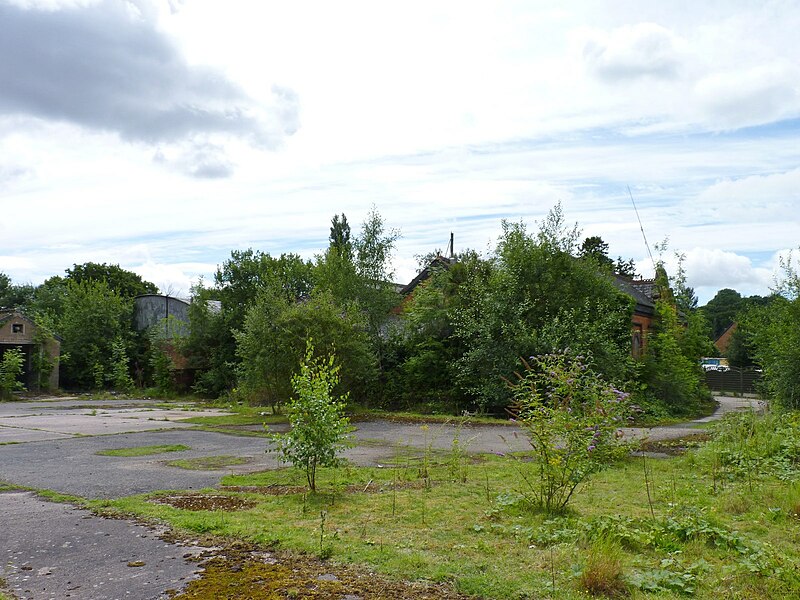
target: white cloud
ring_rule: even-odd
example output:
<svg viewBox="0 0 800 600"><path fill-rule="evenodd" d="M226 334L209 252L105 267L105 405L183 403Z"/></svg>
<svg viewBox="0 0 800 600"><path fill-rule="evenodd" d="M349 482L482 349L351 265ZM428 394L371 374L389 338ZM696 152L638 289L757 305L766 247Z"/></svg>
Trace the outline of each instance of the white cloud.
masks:
<svg viewBox="0 0 800 600"><path fill-rule="evenodd" d="M273 86L269 103L252 98L224 72L188 63L174 40L158 29L158 8L147 0L131 3L120 0L104 0L97 3L24 8L0 2L0 92L0 117L70 123L87 131L116 133L123 141L147 144L197 145L229 138L244 140L256 148L274 149L298 128L297 95L287 88ZM180 169L189 175L201 177L230 175L230 167L217 159L213 165L190 149L184 159L196 158L198 165Z"/></svg>
<svg viewBox="0 0 800 600"><path fill-rule="evenodd" d="M125 268L144 268L160 284L185 286L193 276L192 264L222 262L233 248L255 247L273 253L292 250L308 257L324 247L331 215L344 211L355 226L374 202L389 224L403 231L396 260L399 281L413 276L415 255L446 245L450 230L456 233L456 247L483 250L497 239L501 217L533 223L561 199L568 221L578 220L586 235L602 235L614 256L641 258L647 256L625 186L632 187L650 243L669 236L675 249L706 249L696 266L700 283L716 286L723 272L736 285L757 285L766 255L797 243L800 176L796 124L780 120L795 115L800 11L782 2L721 4L689 2L574 2L553 12L535 4L428 3L412 0L401 7L369 2L318 4L311 19L306 3L192 2L30 0L27 13L1 0L0 11L24 29L0 21L0 43L26 35L15 54L2 53L18 75L0 82L0 206L6 215L22 211L32 219L0 221L0 268L23 280L39 280L85 260L120 262ZM60 34L61 45L39 44L45 24ZM54 62L43 54L68 42L76 46ZM759 123L771 125L751 133L736 128Z"/></svg>
<svg viewBox="0 0 800 600"><path fill-rule="evenodd" d="M800 115L800 91L797 82L800 77L800 68L786 61L777 61L772 64L762 65L746 68L741 67L721 72L714 73L700 80L695 86L694 93L697 100L697 107L705 118L716 128L733 129L761 124Z"/></svg>
<svg viewBox="0 0 800 600"><path fill-rule="evenodd" d="M793 221L800 227L800 167L789 171L762 175L752 175L735 179L727 178L713 184L698 194L696 198L687 201L686 208L692 207L699 217L718 222L743 223L763 223Z"/></svg>
<svg viewBox="0 0 800 600"><path fill-rule="evenodd" d="M622 85L627 81L647 77L662 79L672 79L678 76L683 61L682 54L679 48L684 45L671 31L655 23L638 23L634 25L625 25L608 33L596 30L590 32L583 49L583 56L589 71L601 79L611 84Z"/></svg>
<svg viewBox="0 0 800 600"><path fill-rule="evenodd" d="M754 267L750 259L744 256L732 252L700 247L696 247L685 251L685 268L688 276L694 286L711 287L736 286L741 284L768 285L772 274L769 269Z"/></svg>

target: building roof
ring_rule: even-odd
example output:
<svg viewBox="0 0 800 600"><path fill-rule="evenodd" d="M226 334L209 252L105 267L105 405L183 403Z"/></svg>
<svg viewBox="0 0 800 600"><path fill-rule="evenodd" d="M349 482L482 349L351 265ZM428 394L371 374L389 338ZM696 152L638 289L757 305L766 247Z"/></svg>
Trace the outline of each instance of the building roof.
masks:
<svg viewBox="0 0 800 600"><path fill-rule="evenodd" d="M736 331L738 327L738 322L733 322L714 342L714 346L723 354L727 353L733 335Z"/></svg>
<svg viewBox="0 0 800 600"><path fill-rule="evenodd" d="M633 280L627 277L617 274L613 274L612 282L619 290L633 298L636 303L635 312L639 314L651 316L655 313L655 307L654 296L656 292L655 280Z"/></svg>
<svg viewBox="0 0 800 600"><path fill-rule="evenodd" d="M435 258L410 282L401 288L398 292L403 296L407 296L413 292L415 288L430 277L432 273L432 269L449 269L451 265L455 263L455 258L449 259L440 255Z"/></svg>

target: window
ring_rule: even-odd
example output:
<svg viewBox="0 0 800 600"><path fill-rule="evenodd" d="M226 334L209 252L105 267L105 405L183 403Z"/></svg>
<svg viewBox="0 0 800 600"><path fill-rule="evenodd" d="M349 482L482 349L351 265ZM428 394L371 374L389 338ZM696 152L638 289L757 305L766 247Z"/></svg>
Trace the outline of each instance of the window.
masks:
<svg viewBox="0 0 800 600"><path fill-rule="evenodd" d="M12 326L12 333L20 334L24 333L24 324L20 323L13 323Z"/></svg>

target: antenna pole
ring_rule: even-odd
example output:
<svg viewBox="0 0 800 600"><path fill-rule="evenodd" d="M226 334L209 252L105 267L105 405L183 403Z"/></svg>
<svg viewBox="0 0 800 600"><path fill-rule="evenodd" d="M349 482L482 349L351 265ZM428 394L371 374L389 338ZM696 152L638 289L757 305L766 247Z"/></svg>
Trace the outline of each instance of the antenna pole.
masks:
<svg viewBox="0 0 800 600"><path fill-rule="evenodd" d="M646 237L642 224L635 202L628 184L627 188L629 195L631 201L636 215L647 251L655 271L656 265L651 251L648 243Z"/></svg>

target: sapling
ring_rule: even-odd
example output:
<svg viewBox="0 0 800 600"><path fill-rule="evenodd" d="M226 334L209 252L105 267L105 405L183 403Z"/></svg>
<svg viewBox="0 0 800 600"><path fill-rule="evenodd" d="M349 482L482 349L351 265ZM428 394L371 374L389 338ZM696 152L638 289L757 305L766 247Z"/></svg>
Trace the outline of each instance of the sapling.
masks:
<svg viewBox="0 0 800 600"><path fill-rule="evenodd" d="M320 557L324 556L324 540L325 524L327 515L327 511L322 510L320 513L319 539Z"/></svg>
<svg viewBox="0 0 800 600"><path fill-rule="evenodd" d="M300 371L292 377L292 386L296 396L287 404L286 411L291 428L287 433L270 435L271 439L277 444L275 449L283 459L304 471L310 491L316 492L316 480L317 468L321 466L339 466L338 454L346 445L346 436L349 429L349 421L344 412L347 396L335 397L332 392L339 380L339 366L335 364L335 355L315 359L312 340L308 338L305 357L300 366Z"/></svg>

